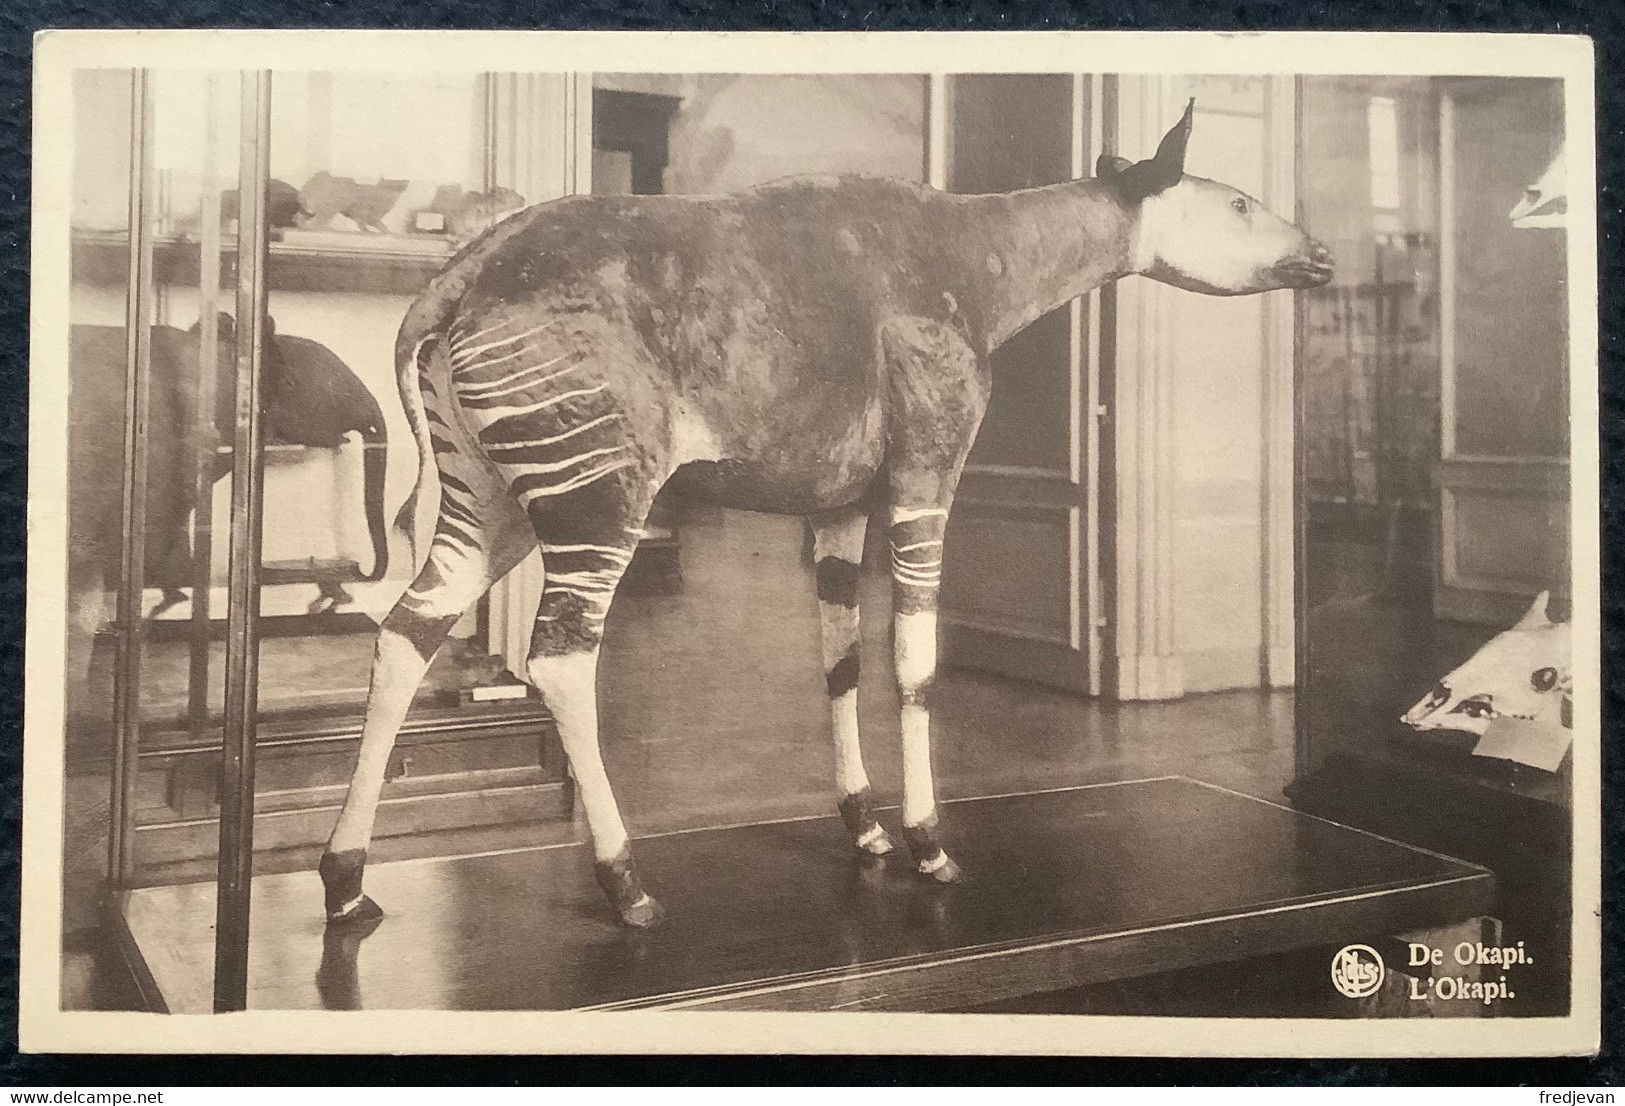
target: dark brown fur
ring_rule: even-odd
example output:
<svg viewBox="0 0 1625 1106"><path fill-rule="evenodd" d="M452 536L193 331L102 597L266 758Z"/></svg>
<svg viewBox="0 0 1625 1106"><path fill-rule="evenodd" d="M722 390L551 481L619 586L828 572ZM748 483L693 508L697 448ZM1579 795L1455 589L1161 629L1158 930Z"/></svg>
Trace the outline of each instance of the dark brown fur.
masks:
<svg viewBox="0 0 1625 1106"><path fill-rule="evenodd" d="M402 347L455 316L472 329L503 316L564 319L595 366L595 378L608 378L643 457L642 478L659 482L672 455L674 409L685 406L715 435L721 456L687 464L673 478L688 494L727 506L787 513L805 513L847 505L863 496L884 468L905 500L936 503L950 488L985 406L989 385L984 355L1039 313L1025 305L1032 295L1062 301L1068 290L1122 266L1122 256L1083 256L1105 226L1125 221L1114 200L1094 181L1071 185L1076 197L1041 189L1018 196L954 197L898 181L813 177L723 197L582 197L533 208L507 221L463 252L431 286L403 326ZM1073 239L1044 236L1035 222L1069 200L1077 212Z"/></svg>

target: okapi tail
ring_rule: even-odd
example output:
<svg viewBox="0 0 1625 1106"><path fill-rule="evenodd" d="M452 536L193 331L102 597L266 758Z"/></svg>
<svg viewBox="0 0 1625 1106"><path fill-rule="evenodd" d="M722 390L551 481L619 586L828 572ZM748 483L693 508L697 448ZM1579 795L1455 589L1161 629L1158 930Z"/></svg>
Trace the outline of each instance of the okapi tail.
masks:
<svg viewBox="0 0 1625 1106"><path fill-rule="evenodd" d="M426 353L425 348L439 338L437 319L436 329L423 333L413 326L415 311L408 313L397 341L396 358L397 382L403 409L418 452L418 471L412 488L395 517L393 529L404 537L414 571L420 567L416 525L419 503L430 491L430 485L437 482L434 452L420 388L420 358ZM382 525L380 501L378 526ZM369 528L374 524L369 513Z"/></svg>
<svg viewBox="0 0 1625 1106"><path fill-rule="evenodd" d="M368 582L381 580L387 573L389 561L389 537L385 522L384 502L387 465L387 433L380 424L362 434L363 456L363 489L365 518L374 556L372 569L361 577Z"/></svg>
<svg viewBox="0 0 1625 1106"><path fill-rule="evenodd" d="M395 350L397 382L403 408L418 450L419 466L414 486L397 514L394 527L405 536L415 572L420 566L416 526L419 505L432 483L438 489L438 470L421 391L426 358L445 353L446 335L458 303L481 270L486 257L499 248L504 241L525 228L544 207L538 205L491 228L459 250L410 307L398 333Z"/></svg>

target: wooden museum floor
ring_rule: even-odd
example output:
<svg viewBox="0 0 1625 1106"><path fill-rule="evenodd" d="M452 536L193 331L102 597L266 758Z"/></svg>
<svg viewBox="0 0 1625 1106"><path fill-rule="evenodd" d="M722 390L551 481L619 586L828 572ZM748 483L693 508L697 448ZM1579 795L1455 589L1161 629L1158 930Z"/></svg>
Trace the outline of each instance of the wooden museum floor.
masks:
<svg viewBox="0 0 1625 1106"><path fill-rule="evenodd" d="M682 526L684 587L675 595L623 596L611 619L604 652L601 724L607 765L633 835L832 813L832 762L818 641L817 608L799 520L690 510ZM1171 703L1117 705L969 671L946 671L935 700L935 758L940 797L963 798L1178 774L1275 801L1292 774L1292 696L1245 691L1202 695ZM133 1000L97 927L96 901L104 853L107 781L103 774L83 774L69 779L64 914L64 1003L70 1008L128 1008ZM866 657L860 693L867 768L881 801L895 802L902 782L896 699L890 676L887 616L865 621ZM377 841L374 860L462 854L579 836L580 828L536 823ZM867 572L863 584L866 609L886 612L888 581L880 572ZM259 857L259 872L314 867L315 853Z"/></svg>

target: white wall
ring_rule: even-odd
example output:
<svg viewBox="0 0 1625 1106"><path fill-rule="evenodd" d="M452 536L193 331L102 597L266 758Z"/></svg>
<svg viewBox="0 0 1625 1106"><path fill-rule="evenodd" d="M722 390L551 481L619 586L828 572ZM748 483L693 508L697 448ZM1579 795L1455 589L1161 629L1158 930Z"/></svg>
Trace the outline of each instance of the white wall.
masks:
<svg viewBox="0 0 1625 1106"><path fill-rule="evenodd" d="M1215 298L1173 290L1178 332L1173 346L1175 454L1175 522L1178 643L1186 692L1258 685L1260 673L1262 579L1261 575L1263 438L1264 302L1260 297ZM1198 108L1186 162L1189 173L1224 182L1264 198L1263 80L1251 80L1232 91L1229 80L1192 82ZM1215 111L1220 106L1246 114Z"/></svg>
<svg viewBox="0 0 1625 1106"><path fill-rule="evenodd" d="M1121 698L1167 699L1188 693L1289 683L1291 668L1291 292L1239 298L1211 298L1130 277L1119 285L1116 376L1118 512L1115 520L1118 588L1114 627L1116 672L1106 685ZM1125 157L1147 157L1193 95L1197 108L1186 161L1187 172L1236 186L1291 219L1291 85L1264 77L1121 77L1119 82L1120 146Z"/></svg>
<svg viewBox="0 0 1625 1106"><path fill-rule="evenodd" d="M597 74L595 87L681 97L681 103L670 129L670 159L665 176L665 191L686 194L726 192L796 174L841 172L921 180L925 167L925 80L919 75L860 75L846 76Z"/></svg>

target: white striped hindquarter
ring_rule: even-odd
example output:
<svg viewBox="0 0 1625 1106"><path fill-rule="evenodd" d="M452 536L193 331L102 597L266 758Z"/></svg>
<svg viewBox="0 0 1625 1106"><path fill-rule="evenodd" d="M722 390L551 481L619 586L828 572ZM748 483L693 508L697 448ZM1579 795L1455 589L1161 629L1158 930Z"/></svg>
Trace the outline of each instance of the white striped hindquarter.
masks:
<svg viewBox="0 0 1625 1106"><path fill-rule="evenodd" d="M453 395L452 372L444 340L432 335L419 349L417 381L427 435L438 477L439 497L428 561L448 570L484 560L512 566L534 547L534 536L526 516L511 497L502 478L459 413ZM431 602L433 597L420 579L402 597L415 604ZM415 533L419 519L408 520Z"/></svg>
<svg viewBox="0 0 1625 1106"><path fill-rule="evenodd" d="M596 636L641 533L642 515L653 492L639 470L624 415L601 361L589 356L590 343L562 322L484 318L452 327L447 340L450 397L469 440L456 445L473 449L504 490L505 497L525 514L543 552L545 579L539 622L579 616Z"/></svg>

